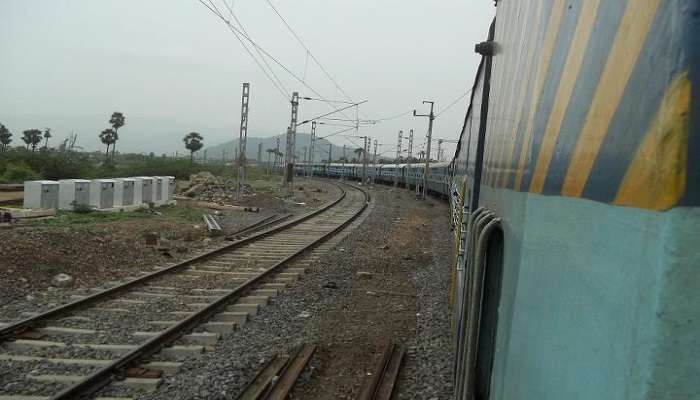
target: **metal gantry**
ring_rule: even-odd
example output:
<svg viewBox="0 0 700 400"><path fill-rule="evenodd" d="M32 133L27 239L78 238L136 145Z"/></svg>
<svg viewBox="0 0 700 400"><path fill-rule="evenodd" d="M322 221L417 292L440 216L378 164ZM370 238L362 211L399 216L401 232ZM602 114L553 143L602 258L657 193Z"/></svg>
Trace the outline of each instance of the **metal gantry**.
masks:
<svg viewBox="0 0 700 400"><path fill-rule="evenodd" d="M250 83L243 83L242 97L241 114L239 137L238 162L238 176L237 189L238 197L242 197L242 191L245 184L245 177L246 173L245 169L246 165L246 152L247 130L248 122L249 100L249 95Z"/></svg>
<svg viewBox="0 0 700 400"><path fill-rule="evenodd" d="M433 111L434 107L434 101L422 101L423 104L430 103L430 114L417 114L415 109L412 114L417 117L429 117L429 124L427 137L426 144L425 163L425 167L422 181L423 185L422 192L422 198L426 198L427 190L427 182L429 171L430 158L432 135L432 131L433 123L435 116Z"/></svg>
<svg viewBox="0 0 700 400"><path fill-rule="evenodd" d="M395 162L396 168L394 176L394 187L398 186L398 174L400 161L401 153L402 140L403 136L403 132L401 129L398 134L398 136L396 154Z"/></svg>
<svg viewBox="0 0 700 400"><path fill-rule="evenodd" d="M297 126L298 116L299 95L298 92L293 92L291 103L291 120L290 125L287 130L286 160L284 178L283 184L285 187L293 185L295 150L295 139Z"/></svg>
<svg viewBox="0 0 700 400"><path fill-rule="evenodd" d="M311 127L310 151L309 160L310 158L310 164L312 165L309 165L310 170L310 174L309 175L313 177L313 169L312 164L314 163L315 153L316 130L316 121L313 121Z"/></svg>

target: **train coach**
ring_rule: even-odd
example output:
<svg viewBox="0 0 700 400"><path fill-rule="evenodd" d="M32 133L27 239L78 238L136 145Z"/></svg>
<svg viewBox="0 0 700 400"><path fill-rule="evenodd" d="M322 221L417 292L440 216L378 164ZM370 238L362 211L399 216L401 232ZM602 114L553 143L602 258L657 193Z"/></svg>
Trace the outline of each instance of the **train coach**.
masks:
<svg viewBox="0 0 700 400"><path fill-rule="evenodd" d="M424 164L380 164L367 166L367 178L373 182L413 189L423 185ZM295 170L298 175L308 174L309 169L315 176L362 181L362 164L320 163L314 163L310 167L304 164L295 164ZM437 162L430 165L430 170L427 181L427 188L430 193L442 197L447 197L450 187L452 162Z"/></svg>
<svg viewBox="0 0 700 400"><path fill-rule="evenodd" d="M700 398L700 99L700 2L687 0L499 0L488 40L475 46L482 56L453 164L451 195L456 246L453 273L453 315L456 356L454 365L455 399L557 399L671 400Z"/></svg>

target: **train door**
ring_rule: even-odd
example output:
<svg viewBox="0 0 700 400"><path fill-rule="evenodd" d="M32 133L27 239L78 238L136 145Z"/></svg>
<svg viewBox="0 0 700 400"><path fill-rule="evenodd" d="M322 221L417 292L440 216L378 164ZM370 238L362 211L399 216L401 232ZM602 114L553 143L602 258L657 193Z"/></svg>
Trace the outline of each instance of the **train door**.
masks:
<svg viewBox="0 0 700 400"><path fill-rule="evenodd" d="M496 337L498 321L498 312L501 295L501 290L503 270L503 234L500 229L493 232L486 249L483 285L476 351L475 374L475 384L474 388L475 400L488 400L490 392L490 386L495 350Z"/></svg>

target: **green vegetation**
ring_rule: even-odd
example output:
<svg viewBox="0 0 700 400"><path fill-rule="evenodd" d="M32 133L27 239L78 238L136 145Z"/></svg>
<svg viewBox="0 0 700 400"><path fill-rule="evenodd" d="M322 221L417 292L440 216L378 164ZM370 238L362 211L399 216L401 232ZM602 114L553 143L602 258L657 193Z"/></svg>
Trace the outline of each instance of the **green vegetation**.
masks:
<svg viewBox="0 0 700 400"><path fill-rule="evenodd" d="M174 176L178 179L188 179L191 174L206 171L219 176L232 176L234 168L219 161L213 161L205 164L193 163L187 159L176 159L135 154L129 154L117 155L115 159L104 160L104 154L99 152L85 153L42 148L34 153L22 148L11 148L0 152L0 183L21 183L26 180L46 179L52 180L78 178L87 179L138 176Z"/></svg>
<svg viewBox="0 0 700 400"><path fill-rule="evenodd" d="M44 219L32 222L32 225L39 226L62 227L66 227L74 225L89 224L108 222L120 221L132 219L150 219L159 217L155 214L142 210L141 211L125 212L99 212L79 213L68 211L59 211L55 218Z"/></svg>
<svg viewBox="0 0 700 400"><path fill-rule="evenodd" d="M9 164L4 168L4 172L0 174L0 183L9 183L22 182L28 180L36 180L41 179L41 176L24 163L18 163L16 164Z"/></svg>
<svg viewBox="0 0 700 400"><path fill-rule="evenodd" d="M200 133L195 132L191 132L186 135L183 139L185 146L190 152L190 159L193 163L194 152L200 150L203 146L203 138Z"/></svg>

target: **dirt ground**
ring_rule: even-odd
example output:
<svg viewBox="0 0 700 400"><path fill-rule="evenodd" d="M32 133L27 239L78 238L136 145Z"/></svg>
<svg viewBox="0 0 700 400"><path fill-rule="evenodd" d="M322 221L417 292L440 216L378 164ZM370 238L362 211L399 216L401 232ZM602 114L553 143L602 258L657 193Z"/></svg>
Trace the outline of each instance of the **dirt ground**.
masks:
<svg viewBox="0 0 700 400"><path fill-rule="evenodd" d="M432 199L427 201L415 200L413 195L401 189L389 189L379 186L374 192L377 203L372 213L362 226L325 258L318 270L324 270L324 278L339 288L326 289L312 307L314 317L304 329L304 336L318 347L314 362L314 370L310 380L294 389L294 398L313 399L354 399L365 381L374 369L387 342L394 341L403 345L407 350L404 366L394 398L448 399L450 387L446 383L440 388L440 379L447 381L448 371L445 367L445 359L433 360L449 353L449 326L446 321L447 303L447 285L449 273L449 224L446 204ZM420 289L430 283L416 279L421 271L435 267L435 271L426 280L442 280L441 292L427 293ZM431 301L440 303L440 315L422 315L426 297L432 297ZM428 356L433 359L421 365L422 352L432 352L431 341L442 341L447 346ZM422 332L421 319L440 318L439 323L427 328L433 332ZM422 380L431 375L439 378Z"/></svg>
<svg viewBox="0 0 700 400"><path fill-rule="evenodd" d="M267 360L277 354L290 354L296 346L304 343L316 345L317 349L301 380L295 386L291 399L355 399L368 376L372 372L387 341L392 340L404 346L407 351L393 399L447 400L451 398L451 332L449 324L448 299L452 247L448 205L435 199L417 200L409 191L378 186L372 192L374 203L359 225L334 247L312 263L299 281L289 286L239 329L224 335L212 351L185 361L177 375L167 376L156 392L133 396L138 399L161 400L226 399L235 398ZM122 392L102 393L111 397Z"/></svg>
<svg viewBox="0 0 700 400"><path fill-rule="evenodd" d="M69 295L79 288L96 287L108 281L119 281L155 266L173 262L187 257L210 246L220 245L226 233L231 233L272 215L293 214L308 212L338 195L336 188L324 183L304 183L298 185L289 199L279 199L275 188L263 190L237 203L261 208L258 213L233 210L215 210L187 205L164 207L148 212L74 214L70 212L61 212L54 218L36 221L24 221L20 224L0 229L0 323L20 319L20 313L46 310L67 301ZM224 231L224 235L210 237L202 218L203 213L215 214ZM54 287L50 280L59 273L68 274L76 280L69 287ZM146 235L154 233L160 238L158 247L146 245Z"/></svg>

